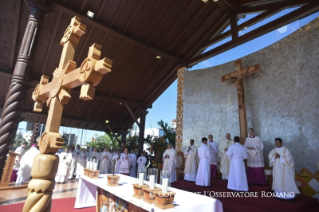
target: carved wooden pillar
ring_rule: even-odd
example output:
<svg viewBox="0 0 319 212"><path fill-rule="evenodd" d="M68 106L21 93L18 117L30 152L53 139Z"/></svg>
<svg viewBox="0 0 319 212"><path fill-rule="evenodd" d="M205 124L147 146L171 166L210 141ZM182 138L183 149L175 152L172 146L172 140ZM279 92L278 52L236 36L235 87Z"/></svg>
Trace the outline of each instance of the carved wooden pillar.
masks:
<svg viewBox="0 0 319 212"><path fill-rule="evenodd" d="M144 138L145 124L146 116L148 113L149 112L145 109L141 109L140 112L140 122L139 131L138 148L138 154L140 155L143 151L144 142Z"/></svg>
<svg viewBox="0 0 319 212"><path fill-rule="evenodd" d="M10 145L12 144L16 135L16 130L18 126L20 117L20 113L25 93L25 82L28 75L28 66L30 62L31 53L34 47L36 36L39 31L39 26L45 15L53 13L52 9L44 5L44 0L42 3L35 1L25 1L26 3L31 9L28 22L25 31L18 56L13 73L11 81L1 117L0 132L0 176L2 176L3 169L5 165L6 155L8 154Z"/></svg>
<svg viewBox="0 0 319 212"><path fill-rule="evenodd" d="M36 141L36 139L38 135L39 129L40 124L39 123L35 123L34 126L32 135L31 139L31 143L37 142Z"/></svg>

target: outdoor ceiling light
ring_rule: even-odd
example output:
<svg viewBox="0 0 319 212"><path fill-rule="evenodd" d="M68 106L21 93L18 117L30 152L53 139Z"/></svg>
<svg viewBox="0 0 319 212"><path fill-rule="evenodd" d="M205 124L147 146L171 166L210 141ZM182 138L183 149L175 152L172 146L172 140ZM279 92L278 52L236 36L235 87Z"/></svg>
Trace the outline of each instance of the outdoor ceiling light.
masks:
<svg viewBox="0 0 319 212"><path fill-rule="evenodd" d="M87 12L87 16L91 18L95 17L94 16L94 12L93 12L89 10Z"/></svg>
<svg viewBox="0 0 319 212"><path fill-rule="evenodd" d="M156 59L161 59L161 56L157 55L159 56L156 56Z"/></svg>

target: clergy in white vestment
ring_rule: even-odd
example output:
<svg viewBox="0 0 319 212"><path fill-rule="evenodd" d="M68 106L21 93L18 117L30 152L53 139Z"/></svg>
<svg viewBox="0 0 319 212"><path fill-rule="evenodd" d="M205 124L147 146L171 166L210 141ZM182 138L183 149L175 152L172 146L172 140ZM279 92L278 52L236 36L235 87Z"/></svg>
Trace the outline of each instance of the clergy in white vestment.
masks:
<svg viewBox="0 0 319 212"><path fill-rule="evenodd" d="M68 182L68 178L70 174L70 169L72 158L72 154L70 153L68 148L65 148L65 152L63 152L58 155L59 159L59 164L57 174L55 178L55 181L58 183L63 183Z"/></svg>
<svg viewBox="0 0 319 212"><path fill-rule="evenodd" d="M194 181L196 180L197 166L197 149L195 145L194 146L194 141L192 138L190 141L190 146L189 146L187 151L184 152L184 156L186 159L184 174L185 174L184 179L188 181Z"/></svg>
<svg viewBox="0 0 319 212"><path fill-rule="evenodd" d="M128 149L126 148L125 148L123 153L121 154L120 158L121 162L120 167L120 171L119 169L120 174L126 175L129 176L130 170L131 158L128 153Z"/></svg>
<svg viewBox="0 0 319 212"><path fill-rule="evenodd" d="M205 137L202 138L202 143L198 148L197 152L199 160L198 170L197 172L195 184L201 186L206 186L206 187L210 186L210 181L211 175L210 170L211 172L210 166L212 155L212 154L211 150L207 144L207 138Z"/></svg>
<svg viewBox="0 0 319 212"><path fill-rule="evenodd" d="M77 156L76 171L76 179L79 179L84 173L84 167L86 167L87 156L86 155L85 149L82 149L82 152Z"/></svg>
<svg viewBox="0 0 319 212"><path fill-rule="evenodd" d="M29 150L25 152L25 153L21 159L20 161L20 165L19 169L17 173L17 177L16 184L20 184L25 183L25 182L30 180L31 176L31 169L33 165L34 158L40 153L36 146L38 144L33 144Z"/></svg>
<svg viewBox="0 0 319 212"><path fill-rule="evenodd" d="M79 144L76 146L76 149L74 151L78 157L82 152L80 145Z"/></svg>
<svg viewBox="0 0 319 212"><path fill-rule="evenodd" d="M276 194L276 197L284 199L294 199L296 194L301 194L297 187L295 183L295 172L293 156L288 149L282 145L282 138L275 138L276 148L272 150L269 154L269 163L270 167L273 167L273 179L272 188Z"/></svg>
<svg viewBox="0 0 319 212"><path fill-rule="evenodd" d="M164 162L162 171L169 171L171 176L170 178L170 182L172 183L176 181L176 173L175 169L176 165L176 152L174 148L172 148L172 144L169 143L168 146L168 148L164 151L163 156L163 160Z"/></svg>
<svg viewBox="0 0 319 212"><path fill-rule="evenodd" d="M115 162L115 167L113 168L115 168L114 172L115 174L119 174L120 172L119 173L121 161L120 158L120 152L118 149L116 155L115 154L112 158L112 168L114 165L113 163ZM113 173L113 170L111 170L111 173Z"/></svg>
<svg viewBox="0 0 319 212"><path fill-rule="evenodd" d="M143 168L145 168L145 165L147 161L146 157L144 156L144 152L142 152L140 157L137 159L138 169Z"/></svg>
<svg viewBox="0 0 319 212"><path fill-rule="evenodd" d="M70 153L72 154L72 158L70 168L70 174L68 178L70 180L74 178L75 173L76 169L76 165L78 156L77 152L75 152L73 148L70 148Z"/></svg>
<svg viewBox="0 0 319 212"><path fill-rule="evenodd" d="M100 165L99 161L100 163L100 153L99 153L97 148L94 148L92 152L90 154L91 161L96 160L94 161L98 163L98 170L100 166Z"/></svg>
<svg viewBox="0 0 319 212"><path fill-rule="evenodd" d="M100 174L109 174L111 170L111 165L112 155L108 150L106 147L103 152L100 155Z"/></svg>
<svg viewBox="0 0 319 212"><path fill-rule="evenodd" d="M26 152L25 147L26 147L28 143L27 142L23 142L21 146L18 147L15 151L15 153L20 154L16 156L15 160L15 164L14 164L11 176L10 182L15 182L17 178L17 173L19 169L20 165L20 161L25 152Z"/></svg>
<svg viewBox="0 0 319 212"><path fill-rule="evenodd" d="M235 143L231 140L231 136L230 133L227 133L226 136L226 140L222 141L219 145L219 149L220 165L220 171L222 175L222 179L224 180L228 180L230 165L230 160L227 155L228 148Z"/></svg>
<svg viewBox="0 0 319 212"><path fill-rule="evenodd" d="M247 149L247 173L248 183L257 184L266 184L266 180L264 170L264 163L263 150L264 146L262 141L260 137L256 136L255 136L253 127L252 129L251 127L249 130L249 136L246 140L244 145Z"/></svg>
<svg viewBox="0 0 319 212"><path fill-rule="evenodd" d="M131 157L130 175L130 176L136 178L137 174L136 166L137 164L137 159L135 153L134 155L134 151L132 148L131 152L132 153L128 155Z"/></svg>
<svg viewBox="0 0 319 212"><path fill-rule="evenodd" d="M248 191L248 186L244 160L247 158L247 150L244 146L239 143L240 140L238 136L234 136L234 144L229 147L227 151L227 155L231 161L230 163L230 167L228 183L227 188L232 190L239 191Z"/></svg>
<svg viewBox="0 0 319 212"><path fill-rule="evenodd" d="M213 178L216 178L217 167L218 159L218 145L217 143L213 141L213 137L214 136L210 135L208 137L208 145L210 145L210 149L212 153L211 163L210 166L211 172L211 176L209 177Z"/></svg>

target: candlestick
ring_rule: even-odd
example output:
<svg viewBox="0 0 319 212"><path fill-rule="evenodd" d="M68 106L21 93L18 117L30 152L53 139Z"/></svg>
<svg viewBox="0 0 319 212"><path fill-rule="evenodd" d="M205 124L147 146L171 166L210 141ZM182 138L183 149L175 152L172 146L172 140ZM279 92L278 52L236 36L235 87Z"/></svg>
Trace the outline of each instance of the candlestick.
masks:
<svg viewBox="0 0 319 212"><path fill-rule="evenodd" d="M92 171L93 167L94 164L95 160L95 159L93 159L90 164L89 170L90 168Z"/></svg>
<svg viewBox="0 0 319 212"><path fill-rule="evenodd" d="M149 178L149 180L150 184L149 182L150 189L154 189L155 187L155 176L154 175L150 175Z"/></svg>
<svg viewBox="0 0 319 212"><path fill-rule="evenodd" d="M97 169L97 164L98 166L97 162L95 162L93 168L94 171L98 170Z"/></svg>
<svg viewBox="0 0 319 212"><path fill-rule="evenodd" d="M139 186L142 186L144 183L144 173L139 173Z"/></svg>
<svg viewBox="0 0 319 212"><path fill-rule="evenodd" d="M163 178L162 181L162 193L167 193L168 189L168 178Z"/></svg>

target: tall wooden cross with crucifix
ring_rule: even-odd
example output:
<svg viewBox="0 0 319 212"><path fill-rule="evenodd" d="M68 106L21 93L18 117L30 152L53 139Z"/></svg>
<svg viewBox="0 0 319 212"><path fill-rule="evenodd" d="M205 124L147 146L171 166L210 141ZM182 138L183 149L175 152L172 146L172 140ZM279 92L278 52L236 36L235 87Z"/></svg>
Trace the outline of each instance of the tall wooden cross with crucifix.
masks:
<svg viewBox="0 0 319 212"><path fill-rule="evenodd" d="M243 80L246 75L254 73L260 70L260 66L259 64L251 66L247 68L242 68L242 64L241 60L236 60L235 63L235 72L222 76L222 82L228 81L230 80L235 83L234 84L237 90L238 102L239 121L240 125L240 137L242 138L246 138L248 134L247 123L246 110L245 103L244 88L244 84Z"/></svg>
<svg viewBox="0 0 319 212"><path fill-rule="evenodd" d="M43 133L39 142L39 147L41 154L35 157L31 173L32 179L29 183L28 188L29 193L23 209L24 212L29 211L51 211L52 191L55 185L55 176L57 172L59 162L59 158L54 155L64 144L64 139L60 137L59 130L63 109L63 105L67 105L71 97L70 92L73 87L81 86L80 98L84 100L92 100L95 92L95 87L101 80L103 75L111 71L112 61L106 57L100 60L101 52L101 45L95 44L89 47L88 55L79 68L76 68L76 64L73 60L76 47L81 37L85 32L86 26L82 24L78 17L74 17L64 33L64 35L60 43L63 47L59 65L54 71L51 83L48 76L42 76L40 83L35 89L31 98L36 102L34 106L34 111L41 112L44 101L49 107L49 109L45 132Z"/></svg>

